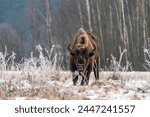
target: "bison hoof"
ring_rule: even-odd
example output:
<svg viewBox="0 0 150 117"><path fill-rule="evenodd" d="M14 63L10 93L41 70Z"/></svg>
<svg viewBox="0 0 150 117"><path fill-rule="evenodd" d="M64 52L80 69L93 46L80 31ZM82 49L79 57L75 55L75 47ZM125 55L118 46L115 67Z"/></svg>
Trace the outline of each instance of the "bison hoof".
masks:
<svg viewBox="0 0 150 117"><path fill-rule="evenodd" d="M80 86L81 84L81 86L88 85L90 83L86 82L81 82Z"/></svg>
<svg viewBox="0 0 150 117"><path fill-rule="evenodd" d="M74 86L76 86L76 83L73 83Z"/></svg>

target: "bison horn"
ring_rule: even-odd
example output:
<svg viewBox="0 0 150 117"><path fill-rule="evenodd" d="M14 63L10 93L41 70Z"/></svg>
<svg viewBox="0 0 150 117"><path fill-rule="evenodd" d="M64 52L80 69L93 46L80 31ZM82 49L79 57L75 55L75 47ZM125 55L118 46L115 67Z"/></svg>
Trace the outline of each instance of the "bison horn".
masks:
<svg viewBox="0 0 150 117"><path fill-rule="evenodd" d="M90 51L94 52L96 49L96 45L94 43L93 46L94 48Z"/></svg>
<svg viewBox="0 0 150 117"><path fill-rule="evenodd" d="M70 49L71 44L68 45L68 49L71 53L72 52L71 47Z"/></svg>

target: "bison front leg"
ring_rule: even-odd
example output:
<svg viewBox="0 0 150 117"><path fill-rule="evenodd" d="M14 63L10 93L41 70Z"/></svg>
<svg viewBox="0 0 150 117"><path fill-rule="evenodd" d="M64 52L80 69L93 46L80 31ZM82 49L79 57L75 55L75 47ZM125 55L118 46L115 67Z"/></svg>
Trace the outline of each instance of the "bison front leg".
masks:
<svg viewBox="0 0 150 117"><path fill-rule="evenodd" d="M82 73L81 75L82 77L81 84L79 84L83 86L85 84L85 80L86 78L85 74Z"/></svg>
<svg viewBox="0 0 150 117"><path fill-rule="evenodd" d="M70 62L71 64L70 65L70 69L72 73L72 77L73 85L75 86L78 80L78 75L77 68L74 62L73 64L71 60Z"/></svg>
<svg viewBox="0 0 150 117"><path fill-rule="evenodd" d="M78 76L76 72L77 71L73 72L72 73L72 78L73 84L75 87L78 80Z"/></svg>
<svg viewBox="0 0 150 117"><path fill-rule="evenodd" d="M90 67L89 65L84 75L85 76L82 76L81 86L82 85L88 85L89 84L89 80L92 69L91 65Z"/></svg>

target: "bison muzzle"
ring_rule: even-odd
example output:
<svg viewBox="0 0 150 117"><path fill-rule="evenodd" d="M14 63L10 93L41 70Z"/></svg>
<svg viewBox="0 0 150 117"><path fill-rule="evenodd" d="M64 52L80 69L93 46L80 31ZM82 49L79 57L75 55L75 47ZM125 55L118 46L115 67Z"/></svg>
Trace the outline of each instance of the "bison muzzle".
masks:
<svg viewBox="0 0 150 117"><path fill-rule="evenodd" d="M78 78L78 74L76 74L77 72L82 76L81 85L87 85L89 84L89 80L90 74L92 71L92 70L94 71L95 79L98 80L99 80L99 50L100 46L99 45L99 41L96 36L91 33L90 33L86 31L82 28L80 28L75 36L75 37L72 42L68 45L68 49L70 53L70 69L72 73L73 84L76 85Z"/></svg>

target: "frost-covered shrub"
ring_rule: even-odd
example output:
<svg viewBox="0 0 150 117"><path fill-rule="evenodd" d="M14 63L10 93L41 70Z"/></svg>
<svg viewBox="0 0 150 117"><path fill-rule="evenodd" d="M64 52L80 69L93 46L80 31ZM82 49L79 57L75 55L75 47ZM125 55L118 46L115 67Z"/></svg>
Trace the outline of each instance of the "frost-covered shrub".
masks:
<svg viewBox="0 0 150 117"><path fill-rule="evenodd" d="M61 54L54 53L54 50L55 46L54 44L49 52L47 49L45 49L47 56L44 56L43 52L43 48L39 45L37 45L36 48L37 52L38 50L39 56L38 56L36 61L39 68L40 67L42 68L40 69L45 69L45 67L50 67L52 71L53 70L60 69L60 66L61 62L60 64L62 57L61 59ZM34 58L33 55L32 58Z"/></svg>
<svg viewBox="0 0 150 117"><path fill-rule="evenodd" d="M21 70L24 75L28 77L32 80L33 84L36 84L38 86L43 86L48 80L46 79L51 79L52 81L52 76L58 74L60 69L61 69L60 67L60 63L61 55L59 55L56 53L54 53L54 48L55 48L54 44L49 52L46 48L45 50L47 55L44 55L43 50L43 49L39 44L38 46L37 44L36 49L38 53L38 56L36 57L35 58L32 51L31 54L30 58L26 59L28 58L23 59L21 65L20 63L21 67Z"/></svg>
<svg viewBox="0 0 150 117"><path fill-rule="evenodd" d="M10 55L7 50L7 47L5 47L5 52L0 52L0 71L8 71L6 70L13 71L19 71L17 70L29 71L41 69L50 68L51 70L55 70L60 68L60 64L61 60L62 59L60 53L59 56L56 52L54 55L53 51L55 47L54 44L52 47L50 51L49 52L46 48L45 50L47 55L45 57L43 53L43 48L39 45L37 45L36 48L37 52L39 53L37 57L36 58L33 54L33 52L31 52L31 56L28 58L22 58L22 60L18 63L15 62L16 55L17 54L12 51Z"/></svg>
<svg viewBox="0 0 150 117"><path fill-rule="evenodd" d="M16 71L22 74L21 77L24 77L25 79L29 79L35 84L38 86L44 85L45 82L47 82L47 79L52 79L52 76L55 76L57 73L59 76L59 70L61 69L60 67L61 55L56 54L58 53L53 53L55 46L52 46L52 49L49 51L45 49L47 55L44 55L43 52L43 48L39 45L35 47L38 53L38 56L35 57L33 53L34 52L31 52L31 56L28 58L23 58L19 63L15 63L15 57L16 55L13 51L11 55L7 52L7 48L6 48L4 53L0 52L0 78L6 78L9 76L5 73L8 71L13 72L11 71Z"/></svg>
<svg viewBox="0 0 150 117"><path fill-rule="evenodd" d="M16 62L15 64L16 53L15 53L12 51L11 55L9 52L8 54L7 47L5 47L5 52L3 53L4 52L0 52L0 71L4 71L8 70L12 71L20 69L18 68L18 64Z"/></svg>
<svg viewBox="0 0 150 117"><path fill-rule="evenodd" d="M143 64L144 68L148 71L150 71L150 49L145 49L144 47L144 53L145 63Z"/></svg>
<svg viewBox="0 0 150 117"><path fill-rule="evenodd" d="M147 47L144 47L143 51L144 49L144 54L145 64L144 62L143 67L148 71L150 71L150 38L148 38L148 40Z"/></svg>
<svg viewBox="0 0 150 117"><path fill-rule="evenodd" d="M132 67L130 62L126 61L126 65L123 65L122 62L123 56L127 51L125 48L122 52L121 49L122 48L119 48L120 54L119 60L115 59L117 58L112 55L114 54L111 54L110 65L104 69L108 70L106 71L116 71L114 72L119 71L125 71L132 70Z"/></svg>
<svg viewBox="0 0 150 117"><path fill-rule="evenodd" d="M62 81L62 76L60 79L60 74L59 70L61 69L60 66L61 59L62 59L60 54L54 53L55 46L52 46L52 49L49 51L45 49L46 54L44 54L43 49L40 45L37 45L36 48L38 55L36 56L35 57L33 52L31 52L31 56L28 58L22 58L22 59L19 63L15 63L15 59L16 55L13 51L10 55L8 52L6 47L5 52L0 52L0 99L8 99L15 96L25 96L29 95L32 97L33 95L37 95L38 91L43 91L44 89L42 88L50 86L48 85L54 82L53 81L57 79ZM57 88L55 85L54 88Z"/></svg>

